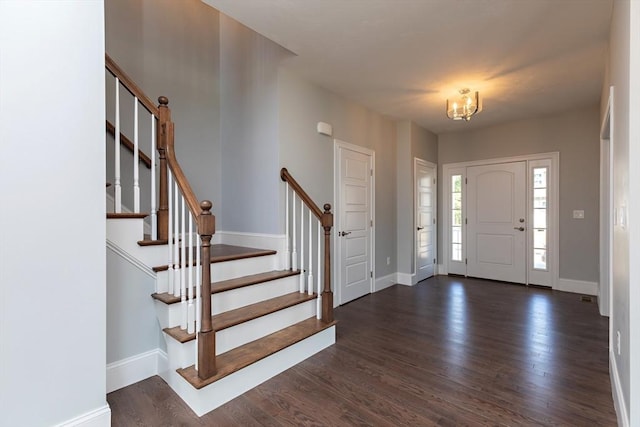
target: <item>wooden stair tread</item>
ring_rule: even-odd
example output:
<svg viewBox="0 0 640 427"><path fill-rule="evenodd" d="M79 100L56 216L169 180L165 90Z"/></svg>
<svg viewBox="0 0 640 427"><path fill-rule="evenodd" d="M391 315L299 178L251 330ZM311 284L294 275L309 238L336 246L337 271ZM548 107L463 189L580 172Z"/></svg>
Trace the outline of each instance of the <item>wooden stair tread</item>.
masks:
<svg viewBox="0 0 640 427"><path fill-rule="evenodd" d="M145 218L150 214L146 213L107 213L107 219L143 219Z"/></svg>
<svg viewBox="0 0 640 427"><path fill-rule="evenodd" d="M215 263L256 257L272 255L278 253L274 250L268 250L246 247L223 244L215 244L211 246L211 263ZM168 265L159 266L153 267L153 271L157 272L161 271L165 271L168 269ZM195 248L190 249L194 250Z"/></svg>
<svg viewBox="0 0 640 427"><path fill-rule="evenodd" d="M168 244L168 240L153 240L144 238L146 239L142 240L141 240L136 243L140 246L151 246L162 245L166 245Z"/></svg>
<svg viewBox="0 0 640 427"><path fill-rule="evenodd" d="M217 374L205 380L200 379L194 365L176 371L195 388L200 389L235 372L303 340L336 324L336 322L326 323L314 318L310 318L291 326L222 354L216 356Z"/></svg>
<svg viewBox="0 0 640 427"><path fill-rule="evenodd" d="M288 294L242 307L237 309L231 310L218 314L212 316L212 322L214 330L218 331L252 320L316 298L316 294L309 295L305 293L293 292ZM195 333L190 334L185 330L181 329L179 325L175 327L165 328L163 331L178 341L184 343L195 339Z"/></svg>
<svg viewBox="0 0 640 427"><path fill-rule="evenodd" d="M280 271L274 270L268 272L245 276L218 282L212 282L211 287L212 294L218 293L243 287L279 279L300 274L299 270L288 270ZM180 302L180 298L170 293L155 293L151 295L153 298L166 304L172 304Z"/></svg>

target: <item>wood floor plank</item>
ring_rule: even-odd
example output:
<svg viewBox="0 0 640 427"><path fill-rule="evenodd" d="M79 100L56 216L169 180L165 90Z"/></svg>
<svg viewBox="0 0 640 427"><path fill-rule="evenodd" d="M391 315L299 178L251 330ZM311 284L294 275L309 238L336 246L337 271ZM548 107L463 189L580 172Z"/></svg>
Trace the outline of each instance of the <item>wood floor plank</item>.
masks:
<svg viewBox="0 0 640 427"><path fill-rule="evenodd" d="M188 412L176 420L190 419L193 425L220 418L240 420L235 425L257 422L267 425L442 425L574 426L581 425L616 426L608 368L608 319L599 316L596 304L581 301L579 295L475 279L437 276L412 287L394 286L339 307L334 313L338 322L336 344L199 419ZM130 421L129 425L158 419L156 411L166 411L166 402L154 407L155 396L142 399L134 385L108 395L114 419ZM149 393L159 393L155 386Z"/></svg>

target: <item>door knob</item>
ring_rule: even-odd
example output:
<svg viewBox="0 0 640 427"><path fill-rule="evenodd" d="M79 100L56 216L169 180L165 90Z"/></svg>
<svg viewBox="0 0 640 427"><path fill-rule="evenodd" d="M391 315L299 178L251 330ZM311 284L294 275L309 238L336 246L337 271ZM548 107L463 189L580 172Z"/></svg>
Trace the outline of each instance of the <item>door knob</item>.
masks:
<svg viewBox="0 0 640 427"><path fill-rule="evenodd" d="M417 229L419 231L424 229L424 227L418 226Z"/></svg>
<svg viewBox="0 0 640 427"><path fill-rule="evenodd" d="M347 232L343 231L339 233L339 236L346 236L350 234L351 234L351 232Z"/></svg>
<svg viewBox="0 0 640 427"><path fill-rule="evenodd" d="M525 229L525 228L521 226L519 227L514 227L515 230L524 231Z"/></svg>

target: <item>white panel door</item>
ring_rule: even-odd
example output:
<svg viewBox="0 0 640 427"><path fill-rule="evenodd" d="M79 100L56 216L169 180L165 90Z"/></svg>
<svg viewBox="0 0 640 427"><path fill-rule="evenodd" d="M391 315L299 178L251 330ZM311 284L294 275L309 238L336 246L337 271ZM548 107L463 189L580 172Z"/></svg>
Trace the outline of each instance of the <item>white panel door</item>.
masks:
<svg viewBox="0 0 640 427"><path fill-rule="evenodd" d="M339 160L338 207L339 223L338 236L340 248L339 257L340 305L372 292L371 239L371 185L372 157L366 154L341 147L338 152Z"/></svg>
<svg viewBox="0 0 640 427"><path fill-rule="evenodd" d="M467 251L467 275L477 277L519 283L526 283L526 161L500 164L477 166L467 168L467 235L468 242Z"/></svg>
<svg viewBox="0 0 640 427"><path fill-rule="evenodd" d="M435 253L436 244L435 240L436 236L435 218L436 172L435 168L416 158L415 165L415 224L416 222L415 241L416 245L415 252L416 279L418 282L434 275Z"/></svg>

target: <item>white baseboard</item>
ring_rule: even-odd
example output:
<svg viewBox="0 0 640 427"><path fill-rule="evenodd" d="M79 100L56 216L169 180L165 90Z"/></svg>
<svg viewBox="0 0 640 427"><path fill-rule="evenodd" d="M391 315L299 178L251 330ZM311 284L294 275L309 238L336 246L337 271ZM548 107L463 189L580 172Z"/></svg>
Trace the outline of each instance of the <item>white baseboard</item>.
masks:
<svg viewBox="0 0 640 427"><path fill-rule="evenodd" d="M166 353L159 349L154 349L131 357L108 364L106 370L106 377L107 393L114 391L156 375L160 372L167 369L168 363L168 357Z"/></svg>
<svg viewBox="0 0 640 427"><path fill-rule="evenodd" d="M610 370L610 379L611 381L614 406L616 410L618 426L625 427L629 427L630 423L623 393L617 365L614 353L610 350L609 354Z"/></svg>
<svg viewBox="0 0 640 427"><path fill-rule="evenodd" d="M413 283L414 275L407 273L398 273L400 272L396 273L397 277L397 283L403 285L408 286L412 286L416 283Z"/></svg>
<svg viewBox="0 0 640 427"><path fill-rule="evenodd" d="M558 278L557 284L554 288L554 290L583 294L596 296L598 293L598 283L594 282L583 281L570 279Z"/></svg>
<svg viewBox="0 0 640 427"><path fill-rule="evenodd" d="M392 286L397 283L397 273L393 273L391 274L383 277L377 278L375 279L374 284L374 292L377 292L384 289L389 287Z"/></svg>
<svg viewBox="0 0 640 427"><path fill-rule="evenodd" d="M104 406L59 424L55 427L111 427L111 411L109 405L104 405Z"/></svg>
<svg viewBox="0 0 640 427"><path fill-rule="evenodd" d="M278 270L283 270L285 265L286 251L286 236L273 234L249 233L226 231L216 231L214 238L214 243L217 243L250 247L261 249L274 250L278 252L278 264L274 268Z"/></svg>

